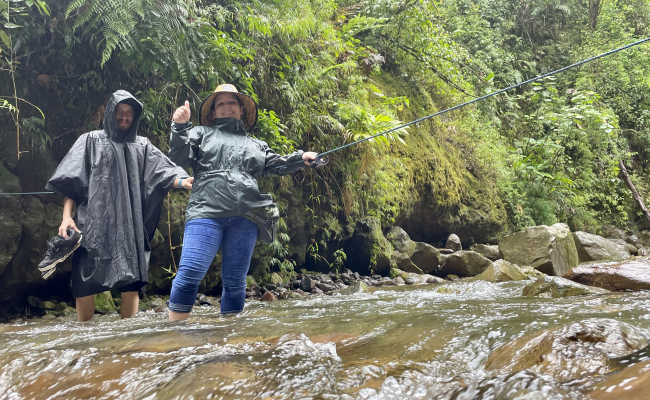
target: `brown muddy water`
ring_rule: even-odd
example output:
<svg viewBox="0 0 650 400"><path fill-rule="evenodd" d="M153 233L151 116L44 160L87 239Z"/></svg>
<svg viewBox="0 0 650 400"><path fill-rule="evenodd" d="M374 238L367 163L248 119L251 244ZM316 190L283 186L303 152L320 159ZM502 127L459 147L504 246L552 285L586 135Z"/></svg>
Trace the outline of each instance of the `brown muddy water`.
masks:
<svg viewBox="0 0 650 400"><path fill-rule="evenodd" d="M241 315L221 319L216 308L196 307L192 319L185 323L168 323L165 313L143 312L128 321L108 315L95 322L35 321L0 325L0 399L522 399L640 399L639 383L650 393L649 357L643 349L650 338L650 292L640 292L553 299L532 299L520 297L525 282L498 284L483 282L462 282L438 286L383 287L350 296L324 296L302 301L249 302ZM544 335L557 338L549 348L544 348ZM599 339L581 330L593 328L601 334ZM576 321L583 323L577 333L572 331Z"/></svg>

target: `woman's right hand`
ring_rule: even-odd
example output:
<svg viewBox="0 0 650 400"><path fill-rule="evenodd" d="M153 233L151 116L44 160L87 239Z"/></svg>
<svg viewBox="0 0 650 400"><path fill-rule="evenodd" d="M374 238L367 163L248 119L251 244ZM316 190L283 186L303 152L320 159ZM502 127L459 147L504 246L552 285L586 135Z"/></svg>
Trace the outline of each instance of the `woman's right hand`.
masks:
<svg viewBox="0 0 650 400"><path fill-rule="evenodd" d="M191 114L189 101L186 100L184 106L182 106L176 109L173 115L173 121L178 124L184 124L188 122L190 120Z"/></svg>
<svg viewBox="0 0 650 400"><path fill-rule="evenodd" d="M76 225L74 221L71 217L64 217L60 226L58 234L63 237L67 239L68 238L67 231L68 228L72 228L78 232L82 232L76 227Z"/></svg>

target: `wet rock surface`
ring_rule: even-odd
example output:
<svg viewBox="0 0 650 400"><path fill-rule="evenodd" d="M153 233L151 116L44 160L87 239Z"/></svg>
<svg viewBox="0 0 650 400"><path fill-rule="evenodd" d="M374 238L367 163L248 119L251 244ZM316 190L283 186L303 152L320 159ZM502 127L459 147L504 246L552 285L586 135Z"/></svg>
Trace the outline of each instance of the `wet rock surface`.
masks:
<svg viewBox="0 0 650 400"><path fill-rule="evenodd" d="M522 294L525 297L535 297L554 298L589 295L604 294L610 293L609 291L604 289L580 284L564 278L551 276L540 277L540 278L524 287Z"/></svg>
<svg viewBox="0 0 650 400"><path fill-rule="evenodd" d="M502 256L498 245L476 244L473 250L478 253L491 260L491 261L495 261L502 258Z"/></svg>
<svg viewBox="0 0 650 400"><path fill-rule="evenodd" d="M569 381L597 375L603 375L613 372L615 368L611 361L613 358L625 356L648 345L648 332L637 328L635 326L610 319L593 319L568 324L562 327L537 334L520 338L501 347L492 352L485 365L486 369L499 371L499 373L509 373L525 370L531 370L537 373L550 375L561 381Z"/></svg>
<svg viewBox="0 0 650 400"><path fill-rule="evenodd" d="M445 246L446 248L454 251L454 252L462 250L462 244L460 238L455 234L451 234L447 239Z"/></svg>
<svg viewBox="0 0 650 400"><path fill-rule="evenodd" d="M458 275L464 277L472 277L480 274L486 270L492 263L490 260L473 251L465 250L461 250L447 256L444 263L439 271L439 275L444 276L451 274Z"/></svg>
<svg viewBox="0 0 650 400"><path fill-rule="evenodd" d="M521 272L518 267L502 259L494 262L483 272L475 277L477 279L495 283L496 282L519 281L524 280L528 280L528 276Z"/></svg>
<svg viewBox="0 0 650 400"><path fill-rule="evenodd" d="M580 231L572 233L578 254L579 262L583 262L603 260L610 261L620 261L630 258L630 252L624 244L620 244L604 238L600 236Z"/></svg>
<svg viewBox="0 0 650 400"><path fill-rule="evenodd" d="M564 277L570 280L587 285L602 288L613 291L632 290L650 290L650 260L646 259L639 259L625 261L618 263L597 263L581 265L570 270Z"/></svg>

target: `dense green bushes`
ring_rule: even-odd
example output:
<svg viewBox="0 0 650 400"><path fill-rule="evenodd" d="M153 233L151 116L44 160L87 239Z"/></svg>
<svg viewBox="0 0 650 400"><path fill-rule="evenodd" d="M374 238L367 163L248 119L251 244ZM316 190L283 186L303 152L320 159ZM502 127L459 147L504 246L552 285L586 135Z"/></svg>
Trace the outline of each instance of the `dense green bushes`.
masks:
<svg viewBox="0 0 650 400"><path fill-rule="evenodd" d="M13 40L3 41L3 95L13 94L13 76L18 95L38 107L44 115L26 103L5 97L5 107L20 107L20 140L29 151L52 147L59 156L69 147L76 134L97 127L107 93L120 87L133 91L146 105L143 132L164 150L173 108L187 98L195 111L203 97L221 82L232 82L259 101L261 112L256 134L281 153L297 148L324 150L367 136L648 35L650 1L638 0L628 4L603 0L595 10L579 0L551 3L539 0L466 1L370 0L362 2L324 0L266 1L146 0L51 0L45 13L39 2L11 2L5 14L19 4L27 9L11 13L2 34ZM647 194L650 78L646 45L466 108L340 152L327 168L303 173L293 182L307 187L303 195L314 255L323 255L326 243L350 234L344 227L365 215L378 216L386 227L418 210L453 218L469 205L498 216L501 202L507 206L508 230L565 220L575 229L597 230L604 222L623 226L637 218L630 195L618 176L618 161L622 159L629 165L642 194ZM15 134L3 129L4 161L15 166ZM290 266L286 261L289 236L273 246L271 264ZM261 184L270 190L289 190L290 182L269 179Z"/></svg>

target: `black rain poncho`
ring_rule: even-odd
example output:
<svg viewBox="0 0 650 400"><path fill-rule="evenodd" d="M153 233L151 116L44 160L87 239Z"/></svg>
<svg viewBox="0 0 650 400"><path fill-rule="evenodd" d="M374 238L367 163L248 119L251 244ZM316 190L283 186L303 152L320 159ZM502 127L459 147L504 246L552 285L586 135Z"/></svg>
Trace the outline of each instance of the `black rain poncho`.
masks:
<svg viewBox="0 0 650 400"><path fill-rule="evenodd" d="M110 98L106 106L103 129L81 135L64 158L47 184L47 188L75 201L77 205L75 221L83 236L81 245L75 252L73 258L72 289L75 298L96 294L114 288L139 289L147 284L150 249L149 241L153 238L165 196L173 186L175 179L189 177L183 169L175 165L146 138L137 135L138 124L142 113L142 105L128 92L119 89ZM135 112L132 127L125 133L120 131L114 113L116 107L122 101L132 106Z"/></svg>
<svg viewBox="0 0 650 400"><path fill-rule="evenodd" d="M198 218L216 218L240 216L249 211L268 206L274 202L271 195L260 192L256 178L260 176L273 175L282 175L293 173L305 165L300 162L303 153L300 149L289 155L281 156L271 150L266 143L247 134L242 121L234 118L216 119L213 127L200 126L192 128L190 123L180 125L173 122L170 138L170 158L180 166L187 168L191 167L195 178L186 213L186 222ZM286 166L283 170L279 171L274 168Z"/></svg>

